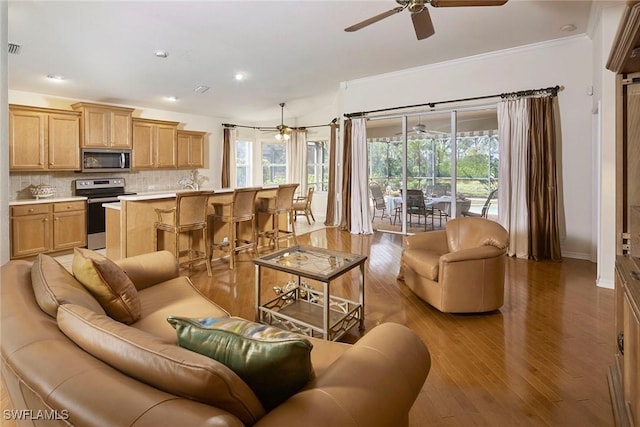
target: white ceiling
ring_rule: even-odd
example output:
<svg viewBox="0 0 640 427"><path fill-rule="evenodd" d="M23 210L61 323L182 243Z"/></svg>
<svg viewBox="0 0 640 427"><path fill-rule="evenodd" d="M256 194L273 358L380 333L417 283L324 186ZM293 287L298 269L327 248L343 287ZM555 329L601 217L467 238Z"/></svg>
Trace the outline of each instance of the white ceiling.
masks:
<svg viewBox="0 0 640 427"><path fill-rule="evenodd" d="M395 1L282 0L244 1L19 1L11 0L8 6L8 41L23 46L20 55L9 55L9 89L108 103L129 105L253 122L280 119L280 102L286 102L285 119L303 116L334 101L340 82L518 46L586 33L592 0L512 0L500 7L429 8L437 34L425 40L417 41L407 10L353 33L343 32L345 27L397 6ZM56 84L44 78L48 74L64 75L65 81ZM169 51L168 59L158 59L153 53L160 48ZM192 90L199 85L211 86L210 90L200 95ZM246 80L239 82L233 80L236 72L246 73ZM559 28L571 23L578 29L567 33ZM179 98L172 104L163 98L169 94Z"/></svg>

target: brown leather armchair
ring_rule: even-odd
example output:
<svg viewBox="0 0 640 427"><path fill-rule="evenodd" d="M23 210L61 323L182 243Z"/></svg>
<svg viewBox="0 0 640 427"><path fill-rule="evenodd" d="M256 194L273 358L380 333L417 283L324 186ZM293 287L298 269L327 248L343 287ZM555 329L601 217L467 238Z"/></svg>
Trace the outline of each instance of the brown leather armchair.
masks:
<svg viewBox="0 0 640 427"><path fill-rule="evenodd" d="M496 222L482 218L462 218L450 219L444 229L404 237L405 242L398 279L403 280L410 289L422 299L442 312L461 313L493 311L503 305L504 296L505 256L509 240L508 232Z"/></svg>

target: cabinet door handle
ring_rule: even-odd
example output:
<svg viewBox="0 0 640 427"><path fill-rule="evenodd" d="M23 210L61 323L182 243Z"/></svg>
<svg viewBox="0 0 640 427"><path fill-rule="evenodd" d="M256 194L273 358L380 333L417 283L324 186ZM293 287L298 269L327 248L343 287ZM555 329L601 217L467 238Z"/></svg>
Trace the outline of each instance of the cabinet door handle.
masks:
<svg viewBox="0 0 640 427"><path fill-rule="evenodd" d="M630 272L631 277L635 280L640 280L640 275L635 271L631 271L631 274Z"/></svg>
<svg viewBox="0 0 640 427"><path fill-rule="evenodd" d="M34 209L33 208L29 208L28 211L30 213L34 211Z"/></svg>

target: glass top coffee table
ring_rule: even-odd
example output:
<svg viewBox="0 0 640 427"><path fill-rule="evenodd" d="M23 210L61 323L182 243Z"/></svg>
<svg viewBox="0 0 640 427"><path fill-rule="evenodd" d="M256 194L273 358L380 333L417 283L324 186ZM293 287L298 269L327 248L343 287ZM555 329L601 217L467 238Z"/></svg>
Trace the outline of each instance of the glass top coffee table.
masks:
<svg viewBox="0 0 640 427"><path fill-rule="evenodd" d="M343 252L339 252L307 246L295 246L265 255L254 259L255 267L255 283L256 321L314 337L319 337L329 340L337 340L356 324L360 329L364 329L364 284L365 272L364 267L367 257ZM330 282L357 267L360 269L358 300L354 301L336 296L330 295ZM277 296L261 304L262 268L271 269L292 274L296 279L281 286L274 286ZM315 289L302 279L310 279L322 283L322 290Z"/></svg>

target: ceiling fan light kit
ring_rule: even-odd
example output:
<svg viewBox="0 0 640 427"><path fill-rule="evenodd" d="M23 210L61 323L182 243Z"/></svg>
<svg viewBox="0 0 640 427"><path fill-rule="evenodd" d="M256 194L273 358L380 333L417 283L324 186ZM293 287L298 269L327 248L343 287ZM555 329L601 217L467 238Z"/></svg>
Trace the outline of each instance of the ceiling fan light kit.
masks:
<svg viewBox="0 0 640 427"><path fill-rule="evenodd" d="M354 32L381 20L396 14L406 9L410 12L417 39L422 40L434 35L435 31L427 5L434 7L448 7L499 6L504 5L509 0L395 0L399 6L377 15L362 21L349 27L345 28L345 32Z"/></svg>
<svg viewBox="0 0 640 427"><path fill-rule="evenodd" d="M285 103L280 103L281 111L281 124L276 127L278 131L275 136L275 139L279 141L284 140L286 141L290 139L290 134L292 130L293 129L288 126L284 125L283 118Z"/></svg>

